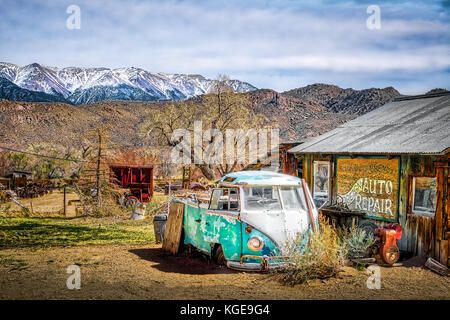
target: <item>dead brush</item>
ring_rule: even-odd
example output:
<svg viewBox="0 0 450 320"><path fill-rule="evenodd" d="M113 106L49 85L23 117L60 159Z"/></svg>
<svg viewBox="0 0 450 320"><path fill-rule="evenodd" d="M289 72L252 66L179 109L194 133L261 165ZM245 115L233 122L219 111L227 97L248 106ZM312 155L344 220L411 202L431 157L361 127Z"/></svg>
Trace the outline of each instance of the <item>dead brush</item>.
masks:
<svg viewBox="0 0 450 320"><path fill-rule="evenodd" d="M120 194L114 188L107 186L103 186L101 190L101 197L98 197L95 190L92 188L88 188L75 185L73 188L74 192L79 196L80 201L83 212L83 216L97 217L116 216L121 216L129 213L126 207L119 204L119 200Z"/></svg>
<svg viewBox="0 0 450 320"><path fill-rule="evenodd" d="M287 266L273 272L274 277L283 284L292 286L306 282L312 279L325 279L336 275L344 264L346 253L346 249L336 230L326 219L321 217L319 220L319 232L315 233L309 231L298 235L294 241L287 243L283 250L287 255L291 257Z"/></svg>

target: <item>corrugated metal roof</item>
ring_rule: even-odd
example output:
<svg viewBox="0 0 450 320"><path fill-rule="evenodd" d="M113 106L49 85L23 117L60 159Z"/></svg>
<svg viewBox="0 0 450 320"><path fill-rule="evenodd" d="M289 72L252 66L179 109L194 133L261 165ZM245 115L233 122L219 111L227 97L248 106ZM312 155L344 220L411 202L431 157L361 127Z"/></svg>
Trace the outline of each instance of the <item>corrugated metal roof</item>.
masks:
<svg viewBox="0 0 450 320"><path fill-rule="evenodd" d="M289 150L290 153L327 153L384 154L443 154L450 148L450 92L438 94L402 98L389 103L315 138L310 139L300 145Z"/></svg>

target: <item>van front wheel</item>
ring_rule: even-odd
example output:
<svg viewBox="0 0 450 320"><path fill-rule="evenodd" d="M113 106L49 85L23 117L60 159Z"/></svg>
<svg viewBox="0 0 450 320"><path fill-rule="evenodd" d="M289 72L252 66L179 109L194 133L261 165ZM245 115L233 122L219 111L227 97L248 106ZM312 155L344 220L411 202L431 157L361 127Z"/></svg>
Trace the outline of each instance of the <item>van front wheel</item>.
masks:
<svg viewBox="0 0 450 320"><path fill-rule="evenodd" d="M221 245L219 245L215 251L214 258L215 262L219 265L221 265L225 266L226 264L226 259L224 255L223 250Z"/></svg>

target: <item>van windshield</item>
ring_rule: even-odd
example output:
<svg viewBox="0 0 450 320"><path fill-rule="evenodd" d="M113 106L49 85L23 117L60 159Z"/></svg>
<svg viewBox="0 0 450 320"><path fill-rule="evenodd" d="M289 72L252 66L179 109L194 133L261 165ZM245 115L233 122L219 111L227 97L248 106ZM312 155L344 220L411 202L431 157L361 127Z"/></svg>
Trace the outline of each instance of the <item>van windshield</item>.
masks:
<svg viewBox="0 0 450 320"><path fill-rule="evenodd" d="M301 187L281 187L280 190L281 195L284 209L289 211L306 210L305 205L304 193Z"/></svg>
<svg viewBox="0 0 450 320"><path fill-rule="evenodd" d="M281 210L280 199L276 187L244 187L244 201L245 209L251 211L261 210L268 211L274 211Z"/></svg>

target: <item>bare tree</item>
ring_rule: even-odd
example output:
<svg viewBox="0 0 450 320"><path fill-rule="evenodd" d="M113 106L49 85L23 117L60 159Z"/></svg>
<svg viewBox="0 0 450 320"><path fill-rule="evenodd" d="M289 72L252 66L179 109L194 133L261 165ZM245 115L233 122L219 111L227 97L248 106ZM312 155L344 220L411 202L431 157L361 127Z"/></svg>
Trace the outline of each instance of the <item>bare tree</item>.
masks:
<svg viewBox="0 0 450 320"><path fill-rule="evenodd" d="M173 134L176 129L187 129L192 135L194 131L194 122L201 120L203 129L207 129L218 130L225 134L227 129L238 129L245 130L262 128L265 120L262 116L256 115L251 108L251 104L247 96L243 94L234 93L230 85L230 81L228 77L221 75L215 81L210 93L187 101L183 101L169 104L163 109L154 111L144 122L140 129L141 135L151 137L161 146L177 147L183 142L179 139L173 139ZM205 163L195 158L196 154L191 147L190 154L192 163L199 168L205 177L210 180L215 180L217 173L223 175L233 171L238 164L237 158L232 164L225 161L221 163ZM215 136L212 136L207 140L202 139L201 146L203 153L208 152L207 147L214 143ZM238 139L246 139L246 136L236 139L234 146L238 143Z"/></svg>

